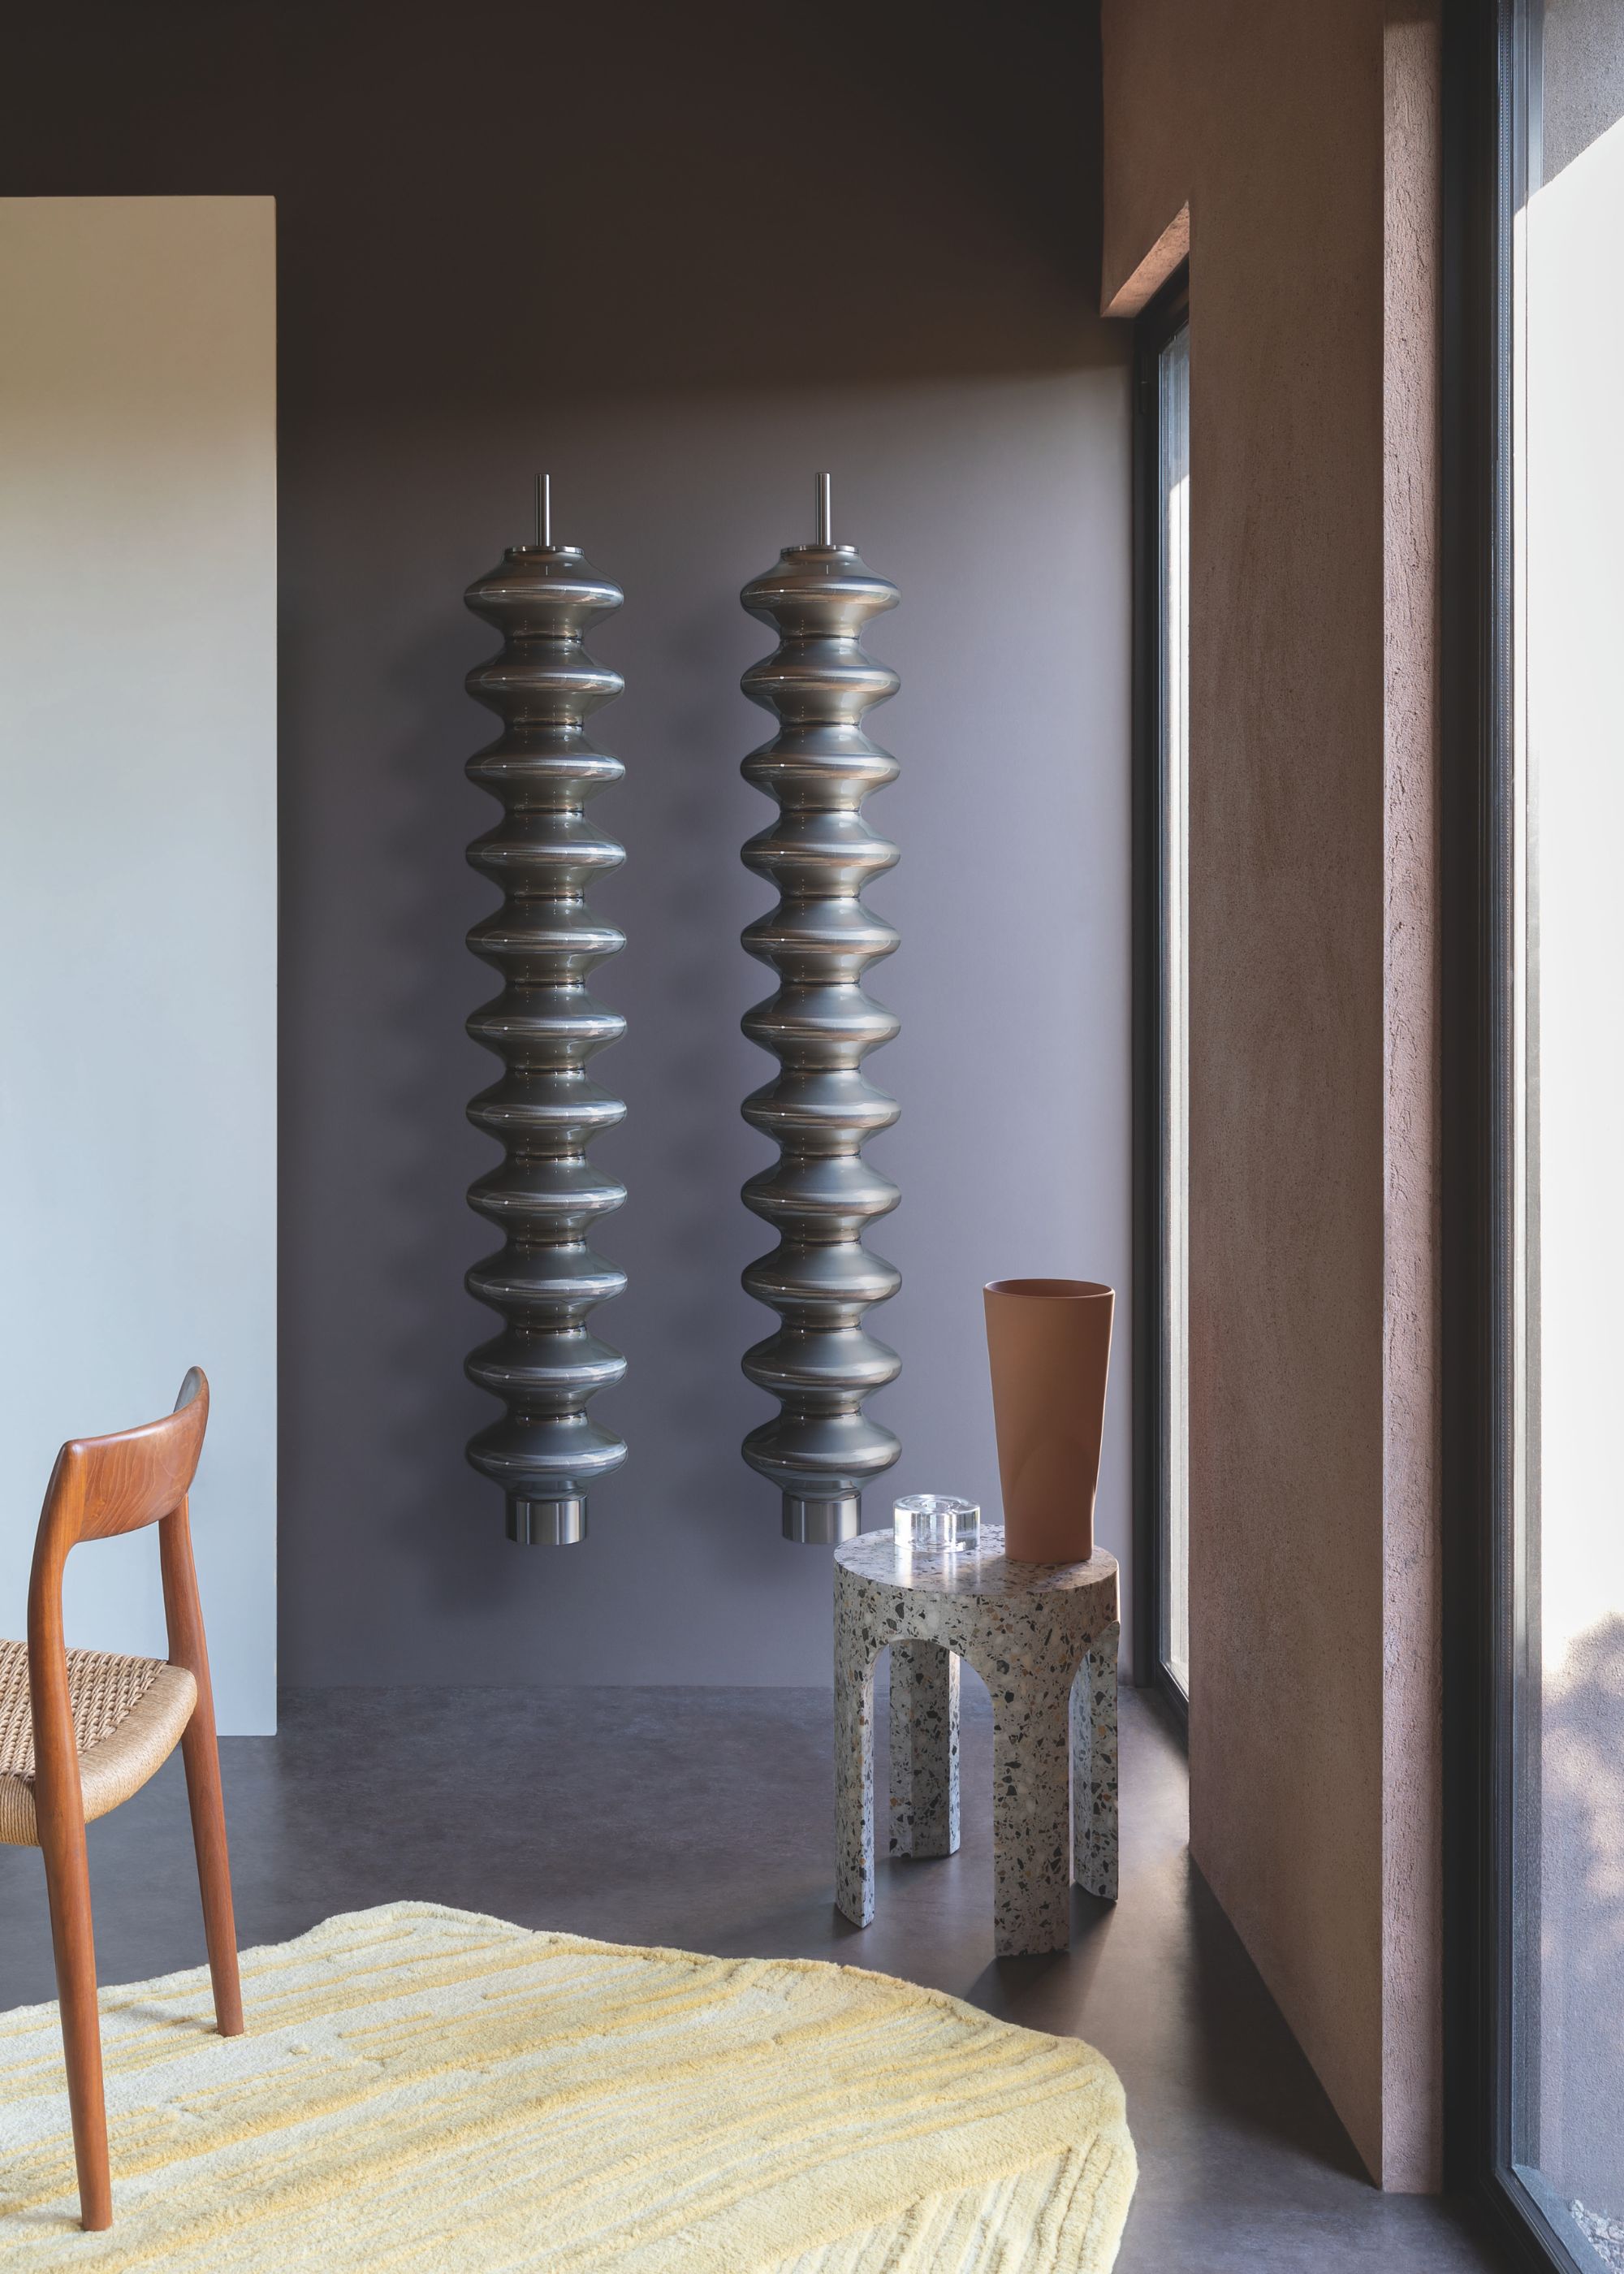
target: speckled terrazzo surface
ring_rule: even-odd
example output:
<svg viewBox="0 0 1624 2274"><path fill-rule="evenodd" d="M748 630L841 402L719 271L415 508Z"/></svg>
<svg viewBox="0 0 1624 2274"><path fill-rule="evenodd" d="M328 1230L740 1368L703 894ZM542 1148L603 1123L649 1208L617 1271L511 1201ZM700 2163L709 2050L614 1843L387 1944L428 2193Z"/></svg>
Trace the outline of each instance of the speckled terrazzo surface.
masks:
<svg viewBox="0 0 1624 2274"><path fill-rule="evenodd" d="M834 1550L838 1567L880 1584L905 1585L913 1594L937 1593L1029 1602L1031 1599L1109 1590L1115 1618L1118 1569L1116 1558L1099 1549L1086 1562L1056 1565L1020 1562L1005 1557L1002 1528L983 1525L977 1552L898 1547L889 1530L866 1532Z"/></svg>
<svg viewBox="0 0 1624 2274"><path fill-rule="evenodd" d="M892 1646L891 1664L890 1780L890 1852L895 1856L940 1857L958 1852L960 1839L959 1780L960 1660L953 1653L934 1643L898 1643Z"/></svg>
<svg viewBox="0 0 1624 2274"><path fill-rule="evenodd" d="M1117 1564L1102 1552L1081 1565L1046 1566L1009 1561L998 1529L984 1529L979 1553L899 1547L890 1532L865 1534L835 1551L837 1903L846 1918L866 1926L875 1911L873 1756L874 1669L882 1651L893 1646L891 1852L920 1857L953 1853L959 1840L957 1659L967 1660L987 1685L994 1713L995 1947L1001 1955L1049 1952L1068 1946L1072 1879L1094 1894L1114 1898L1117 1877Z"/></svg>

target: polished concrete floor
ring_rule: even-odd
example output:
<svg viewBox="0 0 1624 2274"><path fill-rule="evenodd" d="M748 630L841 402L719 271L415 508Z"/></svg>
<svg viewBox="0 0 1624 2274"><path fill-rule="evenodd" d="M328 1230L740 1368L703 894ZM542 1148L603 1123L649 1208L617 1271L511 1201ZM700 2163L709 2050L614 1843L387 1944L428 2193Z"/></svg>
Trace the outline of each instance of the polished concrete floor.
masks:
<svg viewBox="0 0 1624 2274"><path fill-rule="evenodd" d="M534 1926L727 1954L831 1956L943 1987L1020 2023L1086 2037L1108 2053L1123 2078L1142 2172L1120 2260L1121 2274L1259 2274L1259 2270L1444 2274L1492 2266L1449 2206L1375 2191L1250 1962L1188 1860L1183 1754L1140 1693L1124 1698L1122 1889L1115 1908L1076 1894L1072 1950L1056 1958L995 1961L991 1940L990 1728L984 1692L966 1676L964 1850L951 1860L881 1866L877 1920L860 1933L832 1911L831 1703L826 1692L725 1690L342 1690L290 1694L278 1739L228 1739L222 1747L240 1935L244 1945L290 1937L333 1912L410 1896L481 1910ZM90 1834L102 1979L131 1981L203 1959L178 1758L146 1791ZM54 1994L40 1863L34 1852L0 1849L0 2007Z"/></svg>

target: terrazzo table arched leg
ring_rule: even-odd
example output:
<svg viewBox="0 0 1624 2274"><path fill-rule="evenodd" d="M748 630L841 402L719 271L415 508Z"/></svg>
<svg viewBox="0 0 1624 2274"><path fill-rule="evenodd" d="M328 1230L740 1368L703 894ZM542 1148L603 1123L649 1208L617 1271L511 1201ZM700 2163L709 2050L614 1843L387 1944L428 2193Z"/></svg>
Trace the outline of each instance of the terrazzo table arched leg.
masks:
<svg viewBox="0 0 1624 2274"><path fill-rule="evenodd" d="M1115 1901L1118 1893L1117 1782L1117 1666L1120 1625L1115 1621L1092 1644L1072 1687L1071 1705L1072 1877L1089 1894Z"/></svg>
<svg viewBox="0 0 1624 2274"><path fill-rule="evenodd" d="M1073 1867L1095 1893L1115 1890L1116 1563L1101 1552L1082 1565L1041 1566L1008 1562L999 1530L987 1528L975 1552L899 1547L889 1532L866 1534L837 1548L835 1561L837 1906L854 1924L868 1925L874 1915L873 1685L879 1652L892 1645L891 1763L903 1793L892 1808L892 1853L951 1852L957 1830L956 1658L967 1658L986 1682L994 1708L995 1947L999 1956L1066 1947Z"/></svg>
<svg viewBox="0 0 1624 2274"><path fill-rule="evenodd" d="M959 1755L959 1743L960 1668L959 1658L947 1647L925 1642L895 1642L891 1648L890 1730L890 1852L894 1856L921 1859L943 1857L957 1852L960 1844Z"/></svg>
<svg viewBox="0 0 1624 2274"><path fill-rule="evenodd" d="M856 1926L870 1924L875 1912L873 1736L875 1653L840 1659L838 1646L835 1698L835 1752L837 1840L837 1909Z"/></svg>
<svg viewBox="0 0 1624 2274"><path fill-rule="evenodd" d="M994 1752L994 1949L997 1956L1048 1953L1066 1948L1070 1941L1071 1864L1070 1802L1070 1675L1060 1672L1037 1681L1024 1680L993 1694Z"/></svg>

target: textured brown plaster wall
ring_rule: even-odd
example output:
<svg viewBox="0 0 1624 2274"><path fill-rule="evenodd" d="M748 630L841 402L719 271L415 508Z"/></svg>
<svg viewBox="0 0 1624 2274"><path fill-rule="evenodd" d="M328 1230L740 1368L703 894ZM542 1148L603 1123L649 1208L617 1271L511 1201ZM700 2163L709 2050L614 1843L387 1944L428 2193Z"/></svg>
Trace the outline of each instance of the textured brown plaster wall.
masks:
<svg viewBox="0 0 1624 2274"><path fill-rule="evenodd" d="M1192 282L1191 1024L1192 1849L1304 2044L1372 2173L1391 2187L1432 2188L1440 2175L1436 1426L1435 637L1436 35L1429 12L1385 11L1378 1L1105 0L1104 305L1116 315L1141 306L1187 238Z"/></svg>

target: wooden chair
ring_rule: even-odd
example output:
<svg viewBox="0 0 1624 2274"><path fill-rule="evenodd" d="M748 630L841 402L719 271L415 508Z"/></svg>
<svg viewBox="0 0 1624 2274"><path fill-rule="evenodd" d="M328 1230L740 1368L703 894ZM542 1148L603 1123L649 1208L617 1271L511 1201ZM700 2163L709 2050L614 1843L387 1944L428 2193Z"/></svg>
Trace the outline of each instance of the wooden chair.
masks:
<svg viewBox="0 0 1624 2274"><path fill-rule="evenodd" d="M29 1590L27 1645L0 1641L0 1842L41 1848L47 1881L83 2226L96 2231L112 2224L86 1826L138 1791L179 1743L183 1750L217 2025L225 2037L244 2029L212 1690L189 1531L187 1496L207 1427L208 1387L201 1371L189 1371L171 1416L112 1435L64 1444L51 1475L39 1525ZM65 1649L61 1581L67 1555L79 1542L117 1536L157 1522L169 1652L168 1662Z"/></svg>

